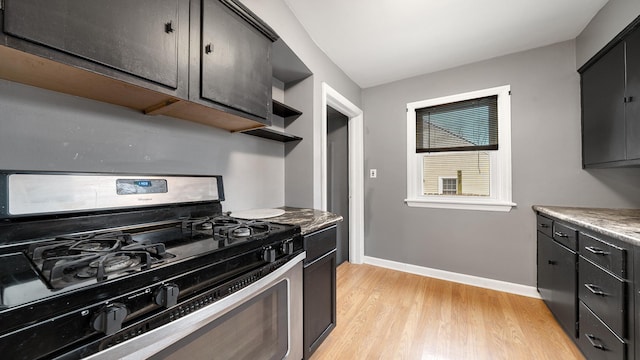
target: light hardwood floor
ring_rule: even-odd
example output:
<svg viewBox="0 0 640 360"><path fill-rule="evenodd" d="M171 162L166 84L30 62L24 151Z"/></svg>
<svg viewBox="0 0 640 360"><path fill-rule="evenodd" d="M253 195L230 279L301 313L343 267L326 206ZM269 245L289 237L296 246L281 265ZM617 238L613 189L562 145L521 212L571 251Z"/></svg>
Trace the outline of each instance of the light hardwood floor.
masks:
<svg viewBox="0 0 640 360"><path fill-rule="evenodd" d="M450 360L471 359L536 359L550 359L557 360L584 359L579 351L562 330L541 300L400 272L368 265L355 265L344 262L337 270L337 326L313 356L311 360L340 359L425 359Z"/></svg>

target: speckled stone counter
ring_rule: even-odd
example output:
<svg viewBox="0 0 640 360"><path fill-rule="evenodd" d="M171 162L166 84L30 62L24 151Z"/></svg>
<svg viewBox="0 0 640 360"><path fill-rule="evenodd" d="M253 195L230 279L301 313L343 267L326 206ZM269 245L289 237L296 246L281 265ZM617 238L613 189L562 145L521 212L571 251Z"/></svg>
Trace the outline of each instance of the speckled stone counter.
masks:
<svg viewBox="0 0 640 360"><path fill-rule="evenodd" d="M286 224L301 225L301 231L303 235L308 234L320 229L337 223L343 220L343 216L329 212L313 209L289 207L279 207L285 210L285 214L277 217L269 218L268 221L277 222Z"/></svg>
<svg viewBox="0 0 640 360"><path fill-rule="evenodd" d="M582 227L626 242L631 244L640 246L640 209L615 209L593 208L558 207L554 206L542 206L534 205L533 209L541 213Z"/></svg>

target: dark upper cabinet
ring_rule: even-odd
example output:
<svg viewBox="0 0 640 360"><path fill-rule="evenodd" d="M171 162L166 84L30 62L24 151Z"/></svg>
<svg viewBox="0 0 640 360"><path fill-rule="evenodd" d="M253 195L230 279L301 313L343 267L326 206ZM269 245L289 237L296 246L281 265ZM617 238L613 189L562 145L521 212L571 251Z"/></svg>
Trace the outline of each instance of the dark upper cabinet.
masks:
<svg viewBox="0 0 640 360"><path fill-rule="evenodd" d="M188 38L188 3L180 0L141 0L137 1L119 0L108 1L96 0L5 0L3 31L7 34L91 61L83 64L90 70L107 73L107 75L127 80L118 74L122 72L155 83L167 88L167 93L186 96L187 88L181 82L179 58L183 55L186 66L186 43L184 39ZM45 56L77 65L71 58L57 57L55 53L49 51ZM119 71L119 72L101 71L99 65ZM173 92L180 87L181 91Z"/></svg>
<svg viewBox="0 0 640 360"><path fill-rule="evenodd" d="M202 62L200 67L201 77L200 97L214 102L223 104L267 120L271 107L272 78L271 57L272 41L255 28L247 24L229 5L216 0L204 0L202 4L202 31L200 49Z"/></svg>
<svg viewBox="0 0 640 360"><path fill-rule="evenodd" d="M632 33L626 40L626 58L627 82L626 86L627 98L626 106L627 130L627 157L636 159L640 158L640 28Z"/></svg>
<svg viewBox="0 0 640 360"><path fill-rule="evenodd" d="M601 59L582 74L583 148L583 163L587 165L616 161L625 160L626 153L624 140L625 134L624 92L625 94L624 44L620 43Z"/></svg>
<svg viewBox="0 0 640 360"><path fill-rule="evenodd" d="M0 78L136 109L150 115L164 115L197 122L233 131L255 129L271 123L272 43L278 38L274 31L236 0L141 0L137 1L61 0L0 0Z"/></svg>
<svg viewBox="0 0 640 360"><path fill-rule="evenodd" d="M640 166L640 110L638 102L640 94L640 30L633 23L595 57L579 70L581 74L582 132L583 166L588 167Z"/></svg>

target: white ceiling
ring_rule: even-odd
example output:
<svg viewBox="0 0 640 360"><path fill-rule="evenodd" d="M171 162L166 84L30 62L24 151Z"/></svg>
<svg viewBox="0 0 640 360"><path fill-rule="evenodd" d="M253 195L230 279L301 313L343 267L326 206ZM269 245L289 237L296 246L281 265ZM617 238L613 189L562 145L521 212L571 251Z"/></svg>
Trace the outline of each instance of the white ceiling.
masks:
<svg viewBox="0 0 640 360"><path fill-rule="evenodd" d="M398 80L572 39L576 37L608 0L284 0L319 47L353 80L361 87L365 88Z"/></svg>

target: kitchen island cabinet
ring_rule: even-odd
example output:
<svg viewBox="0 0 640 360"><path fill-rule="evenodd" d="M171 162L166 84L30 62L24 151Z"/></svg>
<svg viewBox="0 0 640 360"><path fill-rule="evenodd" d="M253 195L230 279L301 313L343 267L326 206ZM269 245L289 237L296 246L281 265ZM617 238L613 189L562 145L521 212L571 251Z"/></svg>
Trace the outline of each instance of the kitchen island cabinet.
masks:
<svg viewBox="0 0 640 360"><path fill-rule="evenodd" d="M640 308L638 291L640 278L633 264L638 262L640 239L640 210L624 209L603 209L533 206L538 215L537 225L540 230L541 218L546 219L573 229L577 235L575 242L578 256L578 265L573 272L578 279L577 286L565 287L563 291L573 290L572 296L576 299L578 318L576 325L577 336L572 338L588 359L640 359L640 353L636 355L640 322L636 317L636 311ZM538 287L542 298L555 315L553 298L547 295L548 291L542 284L555 282L545 274L546 263L539 255L551 253L555 258L567 250L566 246L551 248L538 241ZM554 238L559 235L554 225ZM562 317L556 316L557 320L562 324ZM561 230L561 234L566 235L567 231Z"/></svg>

